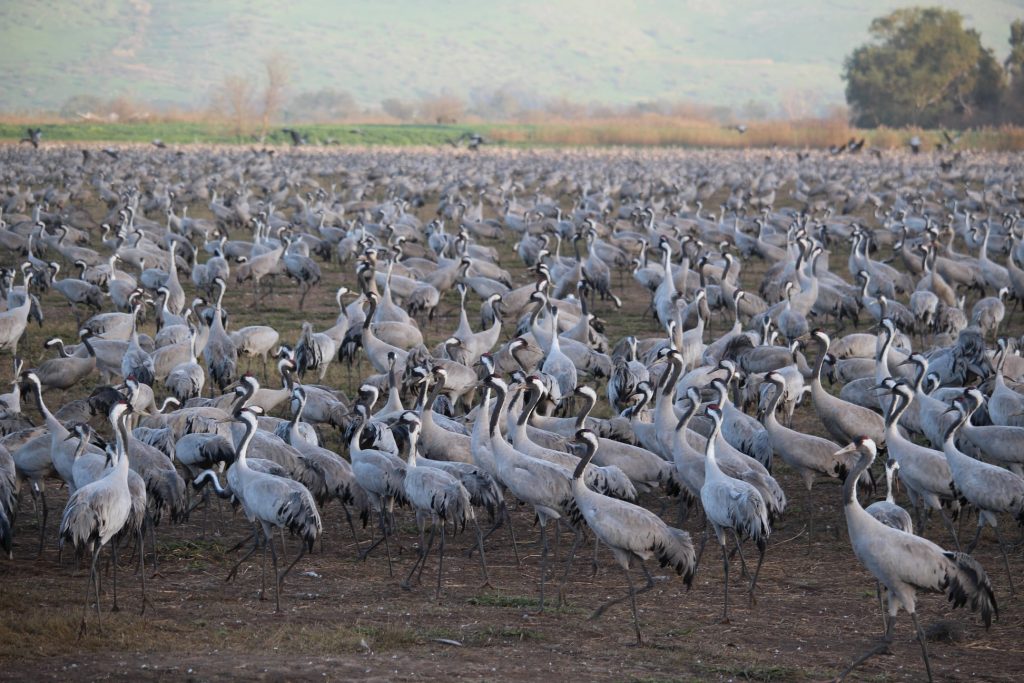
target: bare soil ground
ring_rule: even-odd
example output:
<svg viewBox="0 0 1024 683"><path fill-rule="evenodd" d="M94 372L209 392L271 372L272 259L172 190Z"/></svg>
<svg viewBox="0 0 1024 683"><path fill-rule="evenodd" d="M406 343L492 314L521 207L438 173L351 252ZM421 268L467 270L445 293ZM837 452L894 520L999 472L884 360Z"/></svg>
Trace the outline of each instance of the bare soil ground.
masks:
<svg viewBox="0 0 1024 683"><path fill-rule="evenodd" d="M777 681L830 679L878 639L883 628L871 576L855 559L846 536L837 483L819 481L809 501L816 509L816 533L810 545L804 532L808 499L798 478L780 462L775 472L791 501L787 514L774 527L754 606L748 604L739 571L732 572L730 624L720 624L724 576L718 546L709 544L691 591L675 576L659 575L655 588L637 598L647 644L635 647L628 601L613 607L598 621L588 617L603 601L626 594L623 575L606 549L599 550L597 572L591 576L591 546L577 554L560 608L554 597L572 536L562 534L559 561L550 580L548 610L537 613L538 550L532 516L525 507L513 512L522 562L518 567L504 529L486 543L491 587L482 587L478 560L465 557L473 534L449 538L441 600L433 599L438 556L430 555L421 584L406 592L398 583L414 559L417 540L410 512L398 512L401 544L391 578L382 547L361 563L339 506L330 504L324 512L324 543L296 566L284 584L281 613L274 613L272 590L260 601L260 555L244 563L234 583L224 580L237 555L225 551L246 536L249 526L225 504L194 512L188 523L158 527L159 574L155 576L147 553L148 608L142 616L136 563L123 548L118 576L121 611L112 614L109 565L103 576L103 631L91 616L87 635L77 638L88 569L68 556L58 563L55 528L67 493L55 486L48 487L50 512L44 552L35 558L39 518L24 496L12 561L0 560L0 678L7 680L183 679L188 680L420 680L452 678L478 680L740 680ZM920 595L919 610L924 627L937 633L928 645L937 680L1019 681L1024 664L1022 599L1011 597L995 538L988 532L976 553L995 585L1001 615L988 631L966 610L951 611L941 595ZM333 288L353 277L333 267L298 318L294 285L281 283L261 313L250 310L249 291L230 292L227 304L236 327L261 322L279 327L285 340L295 340L303 317L321 328L334 321ZM924 680L924 670L909 618L901 614L891 655L873 658L854 673L854 680ZM626 275L623 312L600 308L613 342L623 334L657 335L657 325L642 315L648 296ZM41 342L55 332L74 337L73 321L52 291L44 297L47 327L31 329L24 345L30 364L44 355ZM456 298L449 294L442 318L426 327L434 342L457 324ZM642 502L673 524L677 511L661 497L647 496ZM813 411L806 405L797 411L797 427L820 433ZM327 380L350 388L355 377L335 363ZM754 290L765 266L745 263L744 282ZM1024 576L1024 559L1018 546L1009 560L1018 584ZM523 282L523 270L506 244L504 264ZM935 521L927 536L948 548L951 541ZM88 393L89 386L65 396L47 396L53 404ZM693 514L685 526L699 541L699 516ZM369 542L370 528L358 530L363 547ZM973 533L973 519L963 523L963 534ZM1011 328L1020 332L1020 313ZM199 205L189 215L205 215Z"/></svg>

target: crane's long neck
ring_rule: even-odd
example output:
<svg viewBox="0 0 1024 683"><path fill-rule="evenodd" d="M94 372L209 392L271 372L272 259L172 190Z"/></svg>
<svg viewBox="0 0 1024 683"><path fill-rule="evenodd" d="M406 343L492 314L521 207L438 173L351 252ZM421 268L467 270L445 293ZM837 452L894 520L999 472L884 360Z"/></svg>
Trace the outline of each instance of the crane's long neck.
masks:
<svg viewBox="0 0 1024 683"><path fill-rule="evenodd" d="M886 466L886 483L887 487L886 496L886 501L891 504L895 503L893 492L893 480L895 471L893 467Z"/></svg>
<svg viewBox="0 0 1024 683"><path fill-rule="evenodd" d="M852 469L847 475L843 485L844 495L844 507L848 514L852 511L864 511L857 497L856 485L860 477L870 464L871 458L871 454L862 449L859 449L860 456Z"/></svg>
<svg viewBox="0 0 1024 683"><path fill-rule="evenodd" d="M576 430L585 428L587 419L595 406L595 401L593 397L588 394L584 394L584 404L577 418L575 425Z"/></svg>
<svg viewBox="0 0 1024 683"><path fill-rule="evenodd" d="M721 424L719 420L714 420L714 427L708 437L705 450L706 462L706 470L720 472L716 457L715 448L715 443L721 430Z"/></svg>
<svg viewBox="0 0 1024 683"><path fill-rule="evenodd" d="M94 358L96 357L96 354L94 348L91 343L90 340L91 335L87 334L81 337L81 340L87 351L88 355Z"/></svg>
<svg viewBox="0 0 1024 683"><path fill-rule="evenodd" d="M55 435L66 436L67 432L63 425L48 409L42 399L41 387L36 379L30 380L32 387L32 394L38 410L43 416L49 430Z"/></svg>
<svg viewBox="0 0 1024 683"><path fill-rule="evenodd" d="M419 428L413 428L408 431L408 446L407 465L410 467L416 467L417 448L419 433Z"/></svg>
<svg viewBox="0 0 1024 683"><path fill-rule="evenodd" d="M118 476L126 483L129 467L128 446L129 440L129 436L127 428L128 415L125 411L120 416L117 432L117 449L119 458L116 467Z"/></svg>
<svg viewBox="0 0 1024 683"><path fill-rule="evenodd" d="M498 429L498 425L502 407L506 399L507 392L500 385L494 387L496 395L496 399L494 407L491 412L489 426L489 435L493 438L499 435Z"/></svg>
<svg viewBox="0 0 1024 683"><path fill-rule="evenodd" d="M586 444L586 452L577 465L573 473L573 478L574 484L578 484L583 485L582 478L585 470L595 455L597 450L596 445L588 441Z"/></svg>
<svg viewBox="0 0 1024 683"><path fill-rule="evenodd" d="M784 392L784 384L776 382L770 382L773 389L772 394L767 403L762 420L766 424L770 422L776 422L775 412Z"/></svg>
<svg viewBox="0 0 1024 683"><path fill-rule="evenodd" d="M815 362L812 381L820 387L821 385L821 376L822 370L827 354L827 344L819 339L818 342L818 356Z"/></svg>
<svg viewBox="0 0 1024 683"><path fill-rule="evenodd" d="M236 465L246 470L250 469L247 462L247 453L255 432L256 427L253 421L245 420L246 428L242 438L237 449L236 456Z"/></svg>

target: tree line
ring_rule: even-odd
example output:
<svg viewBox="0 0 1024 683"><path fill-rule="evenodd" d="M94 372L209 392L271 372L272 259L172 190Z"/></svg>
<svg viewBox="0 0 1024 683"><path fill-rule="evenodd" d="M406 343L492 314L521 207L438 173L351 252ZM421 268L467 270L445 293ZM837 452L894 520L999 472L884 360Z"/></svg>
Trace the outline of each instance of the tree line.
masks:
<svg viewBox="0 0 1024 683"><path fill-rule="evenodd" d="M859 127L891 126L950 127L961 128L980 125L1021 124L1024 120L1024 21L1016 20L1011 24L1009 57L1001 64L991 48L984 46L977 31L964 27L962 14L953 10L913 7L898 10L873 20L869 28L871 41L859 47L845 60L843 74L852 123Z"/></svg>

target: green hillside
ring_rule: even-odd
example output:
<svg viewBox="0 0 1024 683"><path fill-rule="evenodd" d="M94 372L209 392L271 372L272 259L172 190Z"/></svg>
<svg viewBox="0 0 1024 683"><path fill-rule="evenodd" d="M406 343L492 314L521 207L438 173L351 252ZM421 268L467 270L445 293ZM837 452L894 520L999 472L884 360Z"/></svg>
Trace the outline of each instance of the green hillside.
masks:
<svg viewBox="0 0 1024 683"><path fill-rule="evenodd" d="M843 101L839 73L844 55L866 39L869 20L905 3L874 0L859 2L814 2L804 0L710 2L665 0L560 0L555 3L515 0L480 3L462 0L390 0L368 1L302 0L286 3L236 0L152 2L141 0L42 0L0 3L0 91L0 110L56 109L71 95L123 96L166 105L203 106L226 74L260 75L260 59L276 51L291 64L291 93L329 88L348 91L364 106L374 106L387 97L413 99L445 89L466 99L505 86L524 100L542 101L559 97L582 102L625 103L648 100L691 100L736 106L751 101L827 104ZM939 2L962 11L987 45L1004 55L1010 19L1024 16L1024 1L971 2Z"/></svg>

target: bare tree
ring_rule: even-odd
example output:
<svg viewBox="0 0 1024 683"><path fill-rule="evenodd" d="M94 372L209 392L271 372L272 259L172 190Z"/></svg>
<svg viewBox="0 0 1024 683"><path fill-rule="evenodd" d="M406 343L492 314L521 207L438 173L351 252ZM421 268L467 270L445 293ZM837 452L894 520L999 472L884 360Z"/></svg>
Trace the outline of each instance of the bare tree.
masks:
<svg viewBox="0 0 1024 683"><path fill-rule="evenodd" d="M455 124L462 117L464 110L464 103L461 98L449 92L443 92L437 95L425 97L420 104L419 110L422 117L427 120L439 124Z"/></svg>
<svg viewBox="0 0 1024 683"><path fill-rule="evenodd" d="M381 103L382 112L403 122L411 120L415 114L415 108L412 104L397 98L386 98Z"/></svg>
<svg viewBox="0 0 1024 683"><path fill-rule="evenodd" d="M231 123L233 132L236 137L241 137L249 127L254 111L253 97L254 93L252 83L243 76L235 75L229 75L224 78L219 90L214 97L214 105Z"/></svg>
<svg viewBox="0 0 1024 683"><path fill-rule="evenodd" d="M265 139L270 122L279 112L283 104L285 91L289 80L289 71L287 59L281 53L275 52L263 59L263 63L266 75L266 83L262 99L262 112L260 137L261 141Z"/></svg>

